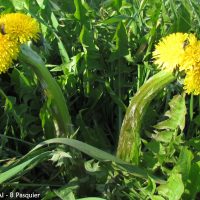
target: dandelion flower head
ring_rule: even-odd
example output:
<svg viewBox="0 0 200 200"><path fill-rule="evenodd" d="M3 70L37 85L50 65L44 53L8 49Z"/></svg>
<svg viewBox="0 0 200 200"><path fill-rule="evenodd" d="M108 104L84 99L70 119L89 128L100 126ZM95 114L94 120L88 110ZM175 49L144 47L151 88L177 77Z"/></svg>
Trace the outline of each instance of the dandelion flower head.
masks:
<svg viewBox="0 0 200 200"><path fill-rule="evenodd" d="M196 65L196 64L200 62L200 41L196 38L194 34L189 34L189 36L187 40L187 44L185 48L185 52L182 61L181 60L180 65L179 69L187 71L188 70L192 70Z"/></svg>
<svg viewBox="0 0 200 200"><path fill-rule="evenodd" d="M184 90L189 94L193 93L195 95L199 95L200 93L200 63L197 67L192 70L187 71L186 74L184 81Z"/></svg>
<svg viewBox="0 0 200 200"><path fill-rule="evenodd" d="M35 42L39 37L39 31L40 33L39 23L34 19L27 15L20 13L10 13L8 14L2 15L0 18L0 25L3 26L5 34L8 34L12 40L17 40L20 44L25 43L30 40L33 39Z"/></svg>
<svg viewBox="0 0 200 200"><path fill-rule="evenodd" d="M184 54L184 50L183 46L188 37L188 34L186 33L181 33L177 32L179 33L173 33L161 39L161 41L157 44L154 52L153 53L154 63L158 65L160 68L165 69L169 71L173 71L181 62L183 58Z"/></svg>
<svg viewBox="0 0 200 200"><path fill-rule="evenodd" d="M0 34L0 66L0 74L6 72L12 64L13 62L13 60L17 59L19 51L19 46L17 42L15 41L10 40L8 36Z"/></svg>

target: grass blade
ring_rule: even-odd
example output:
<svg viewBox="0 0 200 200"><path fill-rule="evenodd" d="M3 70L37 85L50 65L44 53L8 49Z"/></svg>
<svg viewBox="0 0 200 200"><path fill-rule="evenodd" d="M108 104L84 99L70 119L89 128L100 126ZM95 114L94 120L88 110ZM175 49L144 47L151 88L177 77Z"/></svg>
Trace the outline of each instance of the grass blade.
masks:
<svg viewBox="0 0 200 200"><path fill-rule="evenodd" d="M121 169L125 170L131 173L136 176L144 179L148 178L149 174L143 169L137 166L135 166L126 162L125 162L117 157L110 154L97 148L82 142L74 139L62 138L56 138L48 140L47 140L39 144L28 153L31 153L45 145L54 144L63 144L74 148L96 159L103 161L111 161L116 163L121 166ZM165 183L165 181L156 177L154 177L155 181L160 184Z"/></svg>

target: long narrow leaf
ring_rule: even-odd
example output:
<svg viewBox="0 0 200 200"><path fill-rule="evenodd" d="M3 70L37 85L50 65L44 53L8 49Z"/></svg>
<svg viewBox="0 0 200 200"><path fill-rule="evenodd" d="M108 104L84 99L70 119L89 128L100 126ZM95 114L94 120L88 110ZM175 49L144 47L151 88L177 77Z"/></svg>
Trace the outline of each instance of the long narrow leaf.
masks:
<svg viewBox="0 0 200 200"><path fill-rule="evenodd" d="M43 160L44 158L48 158L49 152L44 152L46 153L43 153L39 155L29 159L26 161L6 171L2 173L0 173L0 184L1 184L11 178L19 173L24 171L26 167L30 167L30 166L33 162Z"/></svg>
<svg viewBox="0 0 200 200"><path fill-rule="evenodd" d="M44 62L38 54L32 50L29 46L25 45L21 45L21 49L20 58L23 62L27 63L36 74L47 96L50 100L52 105L51 106L54 116L57 121L58 126L59 130L62 135L69 136L73 133L70 114L69 113L68 108L66 104L65 99L60 88L57 83L45 66Z"/></svg>
<svg viewBox="0 0 200 200"><path fill-rule="evenodd" d="M64 144L66 145L74 148L94 158L103 161L111 161L116 163L120 165L122 169L126 170L131 173L138 177L146 179L147 177L148 179L148 174L145 170L141 168L130 164L120 159L113 155L101 150L97 148L82 142L74 139L62 138L56 138L48 140L47 140L39 144L28 153L31 153L45 145L54 144ZM165 181L156 177L154 177L156 181L157 182L163 184L161 183L165 183Z"/></svg>

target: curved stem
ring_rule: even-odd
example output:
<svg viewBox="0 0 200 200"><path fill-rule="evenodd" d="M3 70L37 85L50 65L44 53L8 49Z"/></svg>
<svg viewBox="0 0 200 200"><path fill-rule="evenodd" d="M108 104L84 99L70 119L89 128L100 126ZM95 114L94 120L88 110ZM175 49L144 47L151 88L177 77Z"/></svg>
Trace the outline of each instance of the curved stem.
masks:
<svg viewBox="0 0 200 200"><path fill-rule="evenodd" d="M132 99L128 108L127 109L123 122L120 133L117 151L117 156L123 160L129 162L136 164L140 163L139 162L140 146L141 141L140 137L141 129L141 125L144 114L149 104L158 93L158 92L175 79L175 78L172 73L173 72L161 71L152 77L145 83L143 85L138 91Z"/></svg>
<svg viewBox="0 0 200 200"><path fill-rule="evenodd" d="M71 118L66 104L65 99L61 90L57 83L45 66L44 62L43 61L39 55L28 46L26 45L21 45L20 50L21 48L19 59L29 65L33 71L34 71L38 78L42 86L44 91L51 103L51 108L58 127L57 137L58 136L65 136L69 137L73 133L73 129L71 121Z"/></svg>

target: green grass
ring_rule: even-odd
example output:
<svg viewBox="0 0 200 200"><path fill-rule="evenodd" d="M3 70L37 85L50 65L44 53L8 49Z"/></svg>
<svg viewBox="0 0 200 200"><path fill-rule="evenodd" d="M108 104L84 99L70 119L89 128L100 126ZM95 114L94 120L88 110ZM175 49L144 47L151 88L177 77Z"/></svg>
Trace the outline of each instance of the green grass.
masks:
<svg viewBox="0 0 200 200"><path fill-rule="evenodd" d="M31 48L41 57L51 75L45 80L51 84L51 78L56 81L61 90L54 91L55 100L63 117L56 116L52 108L55 104L50 97L50 90L46 90L41 83L41 78L36 71L32 70L30 59L26 62L17 61L9 70L7 74L0 74L0 192L39 192L43 199L88 199L97 197L110 200L143 199L162 200L197 199L200 192L200 162L199 158L200 142L200 101L199 96L184 95L180 79L169 84L163 89L158 91L156 95L146 108L139 133L140 145L137 149L138 153L138 159L137 166L123 161L116 157L119 136L126 110L129 106L132 98L151 76L155 75L158 71L152 60L152 51L160 38L174 32L180 32L195 33L198 38L200 34L200 3L195 0L162 1L158 0L84 0L65 1L61 0L40 1L36 0L0 0L0 9L2 14L12 12L23 12L31 15L41 23L42 36L37 44L31 44ZM58 131L59 123L63 124L64 130L70 129L70 134ZM164 116L167 111L170 115ZM60 134L61 138L55 138Z"/></svg>

